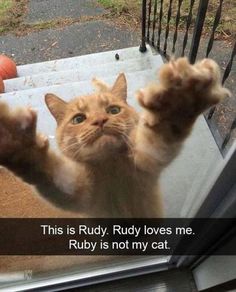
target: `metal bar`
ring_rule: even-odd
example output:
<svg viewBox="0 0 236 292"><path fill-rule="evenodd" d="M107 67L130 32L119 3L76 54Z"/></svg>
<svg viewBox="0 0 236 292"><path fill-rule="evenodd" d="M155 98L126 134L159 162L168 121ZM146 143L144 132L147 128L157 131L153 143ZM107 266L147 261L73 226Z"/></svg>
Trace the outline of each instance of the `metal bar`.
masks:
<svg viewBox="0 0 236 292"><path fill-rule="evenodd" d="M178 29L180 18L180 11L183 0L178 0L178 8L176 17L175 30L174 34L173 41L172 53L175 53L175 47L177 39L178 33Z"/></svg>
<svg viewBox="0 0 236 292"><path fill-rule="evenodd" d="M220 3L216 12L216 13L213 26L212 29L212 31L209 41L206 54L206 56L207 58L212 48L214 40L214 37L216 29L218 26L221 16L223 0L220 0Z"/></svg>
<svg viewBox="0 0 236 292"><path fill-rule="evenodd" d="M184 56L187 43L188 39L188 33L192 20L192 12L195 1L196 0L191 0L189 11L189 12L186 24L186 30L184 38L182 51L181 56Z"/></svg>
<svg viewBox="0 0 236 292"><path fill-rule="evenodd" d="M206 14L208 6L209 0L200 0L199 6L198 9L198 13L196 22L195 26L192 40L191 45L189 56L190 63L192 64L195 62L197 55L201 36Z"/></svg>
<svg viewBox="0 0 236 292"><path fill-rule="evenodd" d="M162 28L162 24L163 8L163 0L161 0L160 4L159 19L158 34L157 45L157 49L160 50L160 39Z"/></svg>
<svg viewBox="0 0 236 292"><path fill-rule="evenodd" d="M229 141L230 141L231 135L234 129L236 129L236 117L235 117L227 134L226 135L221 147L222 150L224 150L224 149Z"/></svg>
<svg viewBox="0 0 236 292"><path fill-rule="evenodd" d="M154 14L153 21L152 36L151 43L154 48L155 35L154 37L155 32L156 22L157 8L157 0L155 0L154 5Z"/></svg>
<svg viewBox="0 0 236 292"><path fill-rule="evenodd" d="M167 23L165 37L164 47L163 52L165 56L167 53L167 45L169 33L169 25L171 17L172 9L172 4L173 0L170 0L169 2L169 6L167 19Z"/></svg>
<svg viewBox="0 0 236 292"><path fill-rule="evenodd" d="M142 36L140 48L139 49L141 53L146 52L147 48L146 47L146 0L143 0L142 5Z"/></svg>
<svg viewBox="0 0 236 292"><path fill-rule="evenodd" d="M228 63L224 72L224 74L222 80L222 84L224 84L228 77L231 71L234 58L236 54L236 41L235 41L233 49L231 54L230 59ZM216 109L216 106L215 106L211 108L207 117L207 119L211 119Z"/></svg>
<svg viewBox="0 0 236 292"><path fill-rule="evenodd" d="M147 40L149 43L150 37L150 32L151 20L152 6L152 0L149 0L148 11L148 20L147 35Z"/></svg>
<svg viewBox="0 0 236 292"><path fill-rule="evenodd" d="M230 59L225 70L222 81L222 84L224 84L230 73L232 68L233 60L236 55L236 41L235 41L233 49L231 54Z"/></svg>
<svg viewBox="0 0 236 292"><path fill-rule="evenodd" d="M210 110L208 114L207 118L209 121L212 117L216 109L216 106L213 106Z"/></svg>

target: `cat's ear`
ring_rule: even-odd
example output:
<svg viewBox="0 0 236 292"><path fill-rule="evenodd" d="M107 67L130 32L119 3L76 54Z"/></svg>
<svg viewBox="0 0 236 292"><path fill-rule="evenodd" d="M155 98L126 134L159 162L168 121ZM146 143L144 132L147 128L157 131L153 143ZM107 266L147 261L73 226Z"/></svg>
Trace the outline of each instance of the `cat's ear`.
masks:
<svg viewBox="0 0 236 292"><path fill-rule="evenodd" d="M126 78L124 73L121 73L116 80L111 90L111 93L117 97L117 98L125 100L127 99L127 83Z"/></svg>
<svg viewBox="0 0 236 292"><path fill-rule="evenodd" d="M101 80L97 78L93 78L92 80L92 84L96 90L97 92L101 93L106 92L110 90L110 88L106 83Z"/></svg>
<svg viewBox="0 0 236 292"><path fill-rule="evenodd" d="M45 95L45 100L46 104L52 115L53 115L57 122L58 123L63 119L65 112L67 104L67 103L54 94L49 93Z"/></svg>

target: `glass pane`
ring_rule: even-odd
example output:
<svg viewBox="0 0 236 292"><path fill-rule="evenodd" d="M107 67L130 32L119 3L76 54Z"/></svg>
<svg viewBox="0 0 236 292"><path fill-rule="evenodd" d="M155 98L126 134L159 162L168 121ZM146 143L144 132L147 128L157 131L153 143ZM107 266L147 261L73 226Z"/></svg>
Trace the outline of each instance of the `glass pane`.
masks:
<svg viewBox="0 0 236 292"><path fill-rule="evenodd" d="M2 76L5 82L0 84L0 145L0 218L138 218L165 217L169 218L194 217L207 196L212 184L226 163L227 157L223 157L220 146L223 140L217 145L215 132L227 134L235 114L234 94L226 100L228 111L224 111L224 102L218 107L210 124L215 126L210 129L203 115L199 115L191 131L192 124L196 117L198 103L195 99L197 85L187 89L191 94L186 95L186 88L181 87L185 81L178 82L179 74L188 65L184 78L189 79L190 63L181 68L174 60L160 79L155 77L173 51L177 57L189 54L200 1L165 1L147 1L148 39L164 58L149 46L145 54L139 53L139 34L132 29L122 29L113 19L113 13L109 23L100 20L102 9L85 4L88 18L96 21L79 25L78 20L65 18L52 23L45 20L39 24L21 24L19 33L28 32L32 34L18 38L9 35L0 37L4 52L17 61L17 76ZM42 283L46 280L58 281L67 277L84 278L111 272L119 273L123 270L142 270L146 267L166 268L168 256L114 256L15 256L0 256L0 286L10 287L13 283ZM233 47L231 28L228 39L221 40L218 47L216 40L210 54L224 70ZM219 4L209 7L197 58L203 59ZM117 8L118 12L130 17L130 12L141 11L141 0L135 5L130 8L127 4ZM29 9L35 18L47 11L38 2L30 1ZM232 57L231 75L224 85L233 91L235 62ZM152 81L163 86L139 92L138 102L134 94ZM47 139L34 133L37 119L37 131L47 135L50 147L48 152ZM11 113L6 108L7 103L11 110L21 107L26 109ZM94 80L95 91L90 82L95 75L105 81ZM5 64L0 62L0 76L9 64ZM64 1L58 1L57 14L62 9ZM86 50L82 55L80 51L88 37L88 44L83 46ZM76 46L78 29L82 38ZM172 82L176 84L176 92L180 95L173 93ZM205 95L205 89L200 82L201 93ZM37 110L37 115L31 108L26 110L27 105ZM172 71L172 65L182 69ZM2 10L0 3L0 32ZM22 12L26 13L24 1L17 1L24 3ZM227 115L227 122L220 123ZM23 63L21 55L26 51ZM51 57L52 50L57 57ZM227 149L233 144L231 139ZM63 34L63 43L59 42ZM180 101L183 96L186 102ZM45 50L45 43L49 44Z"/></svg>

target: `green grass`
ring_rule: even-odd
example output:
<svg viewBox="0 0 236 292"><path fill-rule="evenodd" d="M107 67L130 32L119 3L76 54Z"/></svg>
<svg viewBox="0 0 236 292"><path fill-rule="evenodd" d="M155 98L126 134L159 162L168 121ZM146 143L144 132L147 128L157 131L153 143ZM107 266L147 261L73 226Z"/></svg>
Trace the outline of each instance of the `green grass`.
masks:
<svg viewBox="0 0 236 292"><path fill-rule="evenodd" d="M124 14L135 17L136 18L140 18L142 2L142 0L128 0L130 1L122 0L98 0L98 2L106 8L108 8L114 13L119 15Z"/></svg>
<svg viewBox="0 0 236 292"><path fill-rule="evenodd" d="M0 0L0 32L3 33L14 30L14 29L18 28L20 24L22 21L23 16L25 13L28 0Z"/></svg>
<svg viewBox="0 0 236 292"><path fill-rule="evenodd" d="M120 14L120 13L129 11L131 9L130 4L132 2L134 2L136 6L136 1L132 1L116 0L98 0L98 2L104 6L106 8L108 8L112 9L113 12Z"/></svg>
<svg viewBox="0 0 236 292"><path fill-rule="evenodd" d="M4 16L10 8L12 8L14 4L14 1L12 0L2 0L0 3L0 16L1 18L4 17Z"/></svg>
<svg viewBox="0 0 236 292"><path fill-rule="evenodd" d="M12 0L3 0L1 1L0 2L0 32L4 31L5 29L5 24L8 18L8 14L11 9L12 9L14 5L14 1Z"/></svg>

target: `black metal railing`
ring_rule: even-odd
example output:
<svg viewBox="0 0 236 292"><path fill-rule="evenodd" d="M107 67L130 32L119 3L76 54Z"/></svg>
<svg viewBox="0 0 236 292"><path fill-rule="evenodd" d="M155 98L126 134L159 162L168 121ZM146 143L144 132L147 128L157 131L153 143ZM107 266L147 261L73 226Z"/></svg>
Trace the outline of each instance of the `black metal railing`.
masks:
<svg viewBox="0 0 236 292"><path fill-rule="evenodd" d="M222 153L225 154L232 144L236 136L236 85L235 87L236 75L235 67L236 43L235 38L236 32L231 31L228 36L228 40L222 40L220 33L218 29L221 23L222 15L227 12L224 8L228 8L229 1L236 8L236 3L234 4L229 0L219 0L217 1L205 0L143 0L142 5L142 42L140 47L140 51L145 52L147 43L158 51L167 60L173 55L176 57L183 56L187 56L192 64L198 59L206 57L210 57L216 60L222 68L222 83L232 91L232 96L216 107L211 108L205 115L206 119L214 137ZM206 20L211 23L207 23L207 28L204 27ZM216 37L221 39L216 41Z"/></svg>

